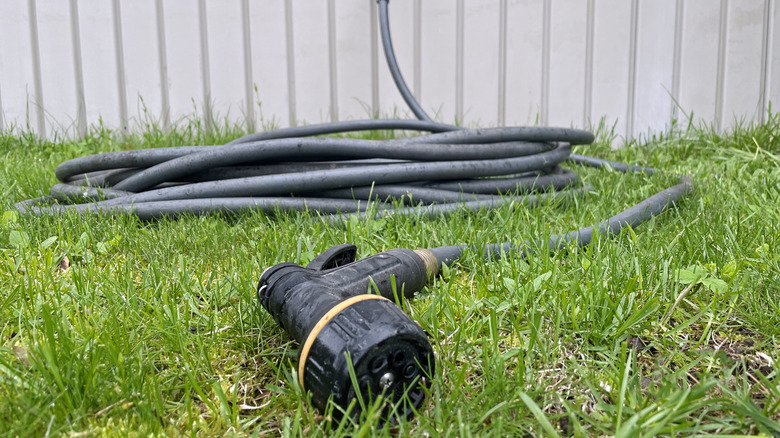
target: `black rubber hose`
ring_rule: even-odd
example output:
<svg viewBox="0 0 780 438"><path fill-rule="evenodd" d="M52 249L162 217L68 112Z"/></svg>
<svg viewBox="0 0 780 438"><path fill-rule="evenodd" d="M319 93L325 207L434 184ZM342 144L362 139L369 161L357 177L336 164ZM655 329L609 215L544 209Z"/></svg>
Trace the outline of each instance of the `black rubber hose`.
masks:
<svg viewBox="0 0 780 438"><path fill-rule="evenodd" d="M635 227L666 210L680 200L694 188L692 182L688 176L680 176L680 183L659 192L631 207L599 223L597 229L591 226L564 234L551 236L547 243L550 250L555 251L563 248L572 242L581 247L589 246L595 230L604 235L613 235L628 227ZM461 257L466 250L475 249L484 251L485 258L490 259L506 256L524 256L535 251L546 244L542 241L527 241L522 243L509 242L490 244L482 248L474 248L468 245L443 246L430 249L440 264L450 265Z"/></svg>
<svg viewBox="0 0 780 438"><path fill-rule="evenodd" d="M409 90L404 80L397 62L392 44L389 25L388 0L378 1L379 7L379 16L380 30L383 46L383 50L385 54L389 69L398 90L408 106L419 120L430 122L434 121L425 112Z"/></svg>
<svg viewBox="0 0 780 438"><path fill-rule="evenodd" d="M609 167L622 172L655 173L653 168L629 165L570 153L571 145L592 143L594 134L583 130L546 127L508 127L484 129L466 129L432 121L408 90L395 58L390 37L387 0L378 0L380 25L386 58L397 88L419 120L377 119L339 122L288 128L251 134L221 146L188 146L115 152L77 158L58 165L55 175L63 183L53 186L51 195L17 203L18 210L35 214L91 213L132 214L142 219L217 212L305 210L317 212L329 220L340 221L350 212L374 217L398 214L436 215L494 207L519 200L530 208L547 196L570 196L579 192L576 173L557 166L566 160L592 167ZM552 237L546 244L553 250L573 242L585 247L595 231L610 235L641 223L667 209L693 188L689 178L681 177L681 182L594 226ZM377 130L423 131L431 134L399 139L378 141L314 137L328 134ZM478 248L489 258L509 253L523 255L545 242L505 243ZM460 257L469 246L457 245L430 249L440 262L449 264ZM399 200L407 206L392 209L391 200ZM366 212L367 200L381 201ZM555 188L553 195L534 193Z"/></svg>

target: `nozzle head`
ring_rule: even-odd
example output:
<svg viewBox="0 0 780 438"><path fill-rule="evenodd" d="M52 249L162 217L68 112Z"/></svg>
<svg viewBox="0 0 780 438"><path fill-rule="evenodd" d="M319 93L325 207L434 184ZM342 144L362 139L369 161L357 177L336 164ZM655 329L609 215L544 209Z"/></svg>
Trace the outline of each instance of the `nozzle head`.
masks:
<svg viewBox="0 0 780 438"><path fill-rule="evenodd" d="M423 406L427 390L435 371L435 360L432 348L423 329L391 301L380 299L370 299L357 302L342 310L322 328L313 341L303 364L301 380L305 389L311 391L313 403L322 410L331 397L335 404L355 418L359 417L363 407L369 405L380 397L386 402L382 409L384 419L408 418Z"/></svg>

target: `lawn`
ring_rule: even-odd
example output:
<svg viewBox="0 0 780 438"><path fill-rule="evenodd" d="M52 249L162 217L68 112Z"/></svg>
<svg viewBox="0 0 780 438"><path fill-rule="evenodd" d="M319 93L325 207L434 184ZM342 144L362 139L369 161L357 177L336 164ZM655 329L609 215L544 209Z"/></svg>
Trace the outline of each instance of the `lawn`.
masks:
<svg viewBox="0 0 780 438"><path fill-rule="evenodd" d="M144 222L131 217L89 216L32 217L16 213L13 203L49 193L57 163L73 157L113 150L195 144L220 144L241 135L237 127L206 134L196 121L165 131L151 125L129 138L95 127L85 139L41 141L32 135L0 135L2 204L0 230L0 435L110 436L114 435L389 436L656 436L758 434L780 436L780 136L780 117L775 113L763 127L742 126L720 135L708 128L684 125L613 151L610 131L601 127L596 145L577 148L577 152L670 171L650 176L576 168L591 190L573 198L549 199L533 210L516 201L498 209L433 218L392 216L379 220L355 219L332 225L311 213L216 215ZM323 250L345 242L355 243L360 258L388 249L531 240L595 224L675 182L672 172L692 175L696 191L675 208L613 238L596 238L590 247L550 253L542 249L528 259L504 259L486 262L473 250L402 307L429 333L438 363L426 405L415 418L382 429L376 412L339 422L311 407L296 380L297 346L259 305L254 291L263 268L281 262L307 263Z"/></svg>

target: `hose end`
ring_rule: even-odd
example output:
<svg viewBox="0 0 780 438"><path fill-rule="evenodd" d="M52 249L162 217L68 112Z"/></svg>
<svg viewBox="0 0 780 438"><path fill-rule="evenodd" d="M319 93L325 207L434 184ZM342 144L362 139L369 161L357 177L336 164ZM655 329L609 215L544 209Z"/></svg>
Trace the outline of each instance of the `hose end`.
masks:
<svg viewBox="0 0 780 438"><path fill-rule="evenodd" d="M441 263L438 259L429 249L414 249L414 253L418 255L423 261L425 265L428 277L430 279L439 273Z"/></svg>

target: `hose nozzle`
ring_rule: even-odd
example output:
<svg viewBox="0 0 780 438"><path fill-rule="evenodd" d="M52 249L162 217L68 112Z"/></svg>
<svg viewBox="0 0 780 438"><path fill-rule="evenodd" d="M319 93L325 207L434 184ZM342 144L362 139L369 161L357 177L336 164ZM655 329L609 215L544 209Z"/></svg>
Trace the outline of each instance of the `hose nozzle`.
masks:
<svg viewBox="0 0 780 438"><path fill-rule="evenodd" d="M355 262L356 247L348 244L332 248L318 257L305 268L292 263L282 263L266 269L259 280L258 297L263 306L285 330L301 344L298 369L299 382L304 390L311 392L313 404L324 412L329 398L346 413L358 417L363 407L381 396L388 402L384 409L385 419L396 417L410 417L421 407L435 370L435 360L432 348L422 328L407 315L392 300L412 297L428 280L430 263L414 251L406 249L392 249ZM355 385L350 375L350 369L354 370Z"/></svg>

